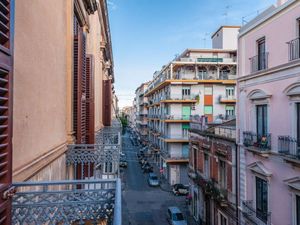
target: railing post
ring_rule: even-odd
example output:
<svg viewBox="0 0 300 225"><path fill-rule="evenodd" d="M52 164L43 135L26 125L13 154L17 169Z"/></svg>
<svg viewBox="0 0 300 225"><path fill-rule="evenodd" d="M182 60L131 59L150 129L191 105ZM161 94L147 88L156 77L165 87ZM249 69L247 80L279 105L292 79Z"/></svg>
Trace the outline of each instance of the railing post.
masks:
<svg viewBox="0 0 300 225"><path fill-rule="evenodd" d="M115 195L115 199L114 214L113 225L122 225L122 214L121 197L121 181L119 177L117 180L116 178L116 184Z"/></svg>

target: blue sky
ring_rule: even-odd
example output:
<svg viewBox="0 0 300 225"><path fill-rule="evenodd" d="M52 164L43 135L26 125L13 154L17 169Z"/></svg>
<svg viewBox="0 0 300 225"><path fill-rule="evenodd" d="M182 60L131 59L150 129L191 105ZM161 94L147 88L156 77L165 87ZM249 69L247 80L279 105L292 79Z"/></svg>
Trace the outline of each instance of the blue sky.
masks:
<svg viewBox="0 0 300 225"><path fill-rule="evenodd" d="M276 0L108 0L108 4L112 39L115 70L115 85L120 107L131 105L136 88L143 82L151 80L153 73L187 48L207 48L211 47L211 43L210 38L212 33L218 29L221 25L241 25L243 20L248 21L256 15L258 10L262 11L272 4L276 3Z"/></svg>

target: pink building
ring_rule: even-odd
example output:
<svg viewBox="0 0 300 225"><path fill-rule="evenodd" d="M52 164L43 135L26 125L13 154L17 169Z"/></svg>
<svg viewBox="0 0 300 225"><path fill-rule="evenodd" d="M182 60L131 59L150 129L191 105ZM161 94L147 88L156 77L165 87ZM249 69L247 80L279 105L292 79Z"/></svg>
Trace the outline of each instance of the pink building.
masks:
<svg viewBox="0 0 300 225"><path fill-rule="evenodd" d="M282 0L277 2L277 6L272 6L240 29L239 41L238 64L238 133L240 172L240 216L245 224L300 225L300 40L300 0L294 0L286 1Z"/></svg>

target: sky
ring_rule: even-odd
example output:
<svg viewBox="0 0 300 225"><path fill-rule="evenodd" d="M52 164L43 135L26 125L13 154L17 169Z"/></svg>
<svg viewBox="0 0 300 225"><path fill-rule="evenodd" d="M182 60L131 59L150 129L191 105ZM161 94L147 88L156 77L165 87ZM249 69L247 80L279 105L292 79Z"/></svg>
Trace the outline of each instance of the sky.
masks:
<svg viewBox="0 0 300 225"><path fill-rule="evenodd" d="M130 106L135 95L136 88L142 83L151 80L154 72L161 69L161 67L171 61L176 55L181 53L188 48L211 48L211 35L222 25L241 25L257 15L257 13L263 11L269 6L276 3L276 0L107 0L108 4L110 25L112 41L114 61L115 83L116 93L119 99L119 107Z"/></svg>

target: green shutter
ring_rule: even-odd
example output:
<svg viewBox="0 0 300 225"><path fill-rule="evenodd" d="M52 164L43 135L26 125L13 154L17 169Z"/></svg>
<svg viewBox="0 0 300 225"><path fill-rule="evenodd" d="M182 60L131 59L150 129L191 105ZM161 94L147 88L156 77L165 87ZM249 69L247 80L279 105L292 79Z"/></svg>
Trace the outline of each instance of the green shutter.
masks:
<svg viewBox="0 0 300 225"><path fill-rule="evenodd" d="M204 114L213 114L213 106L204 106Z"/></svg>
<svg viewBox="0 0 300 225"><path fill-rule="evenodd" d="M183 123L182 125L182 129L190 129L190 125L188 124Z"/></svg>

